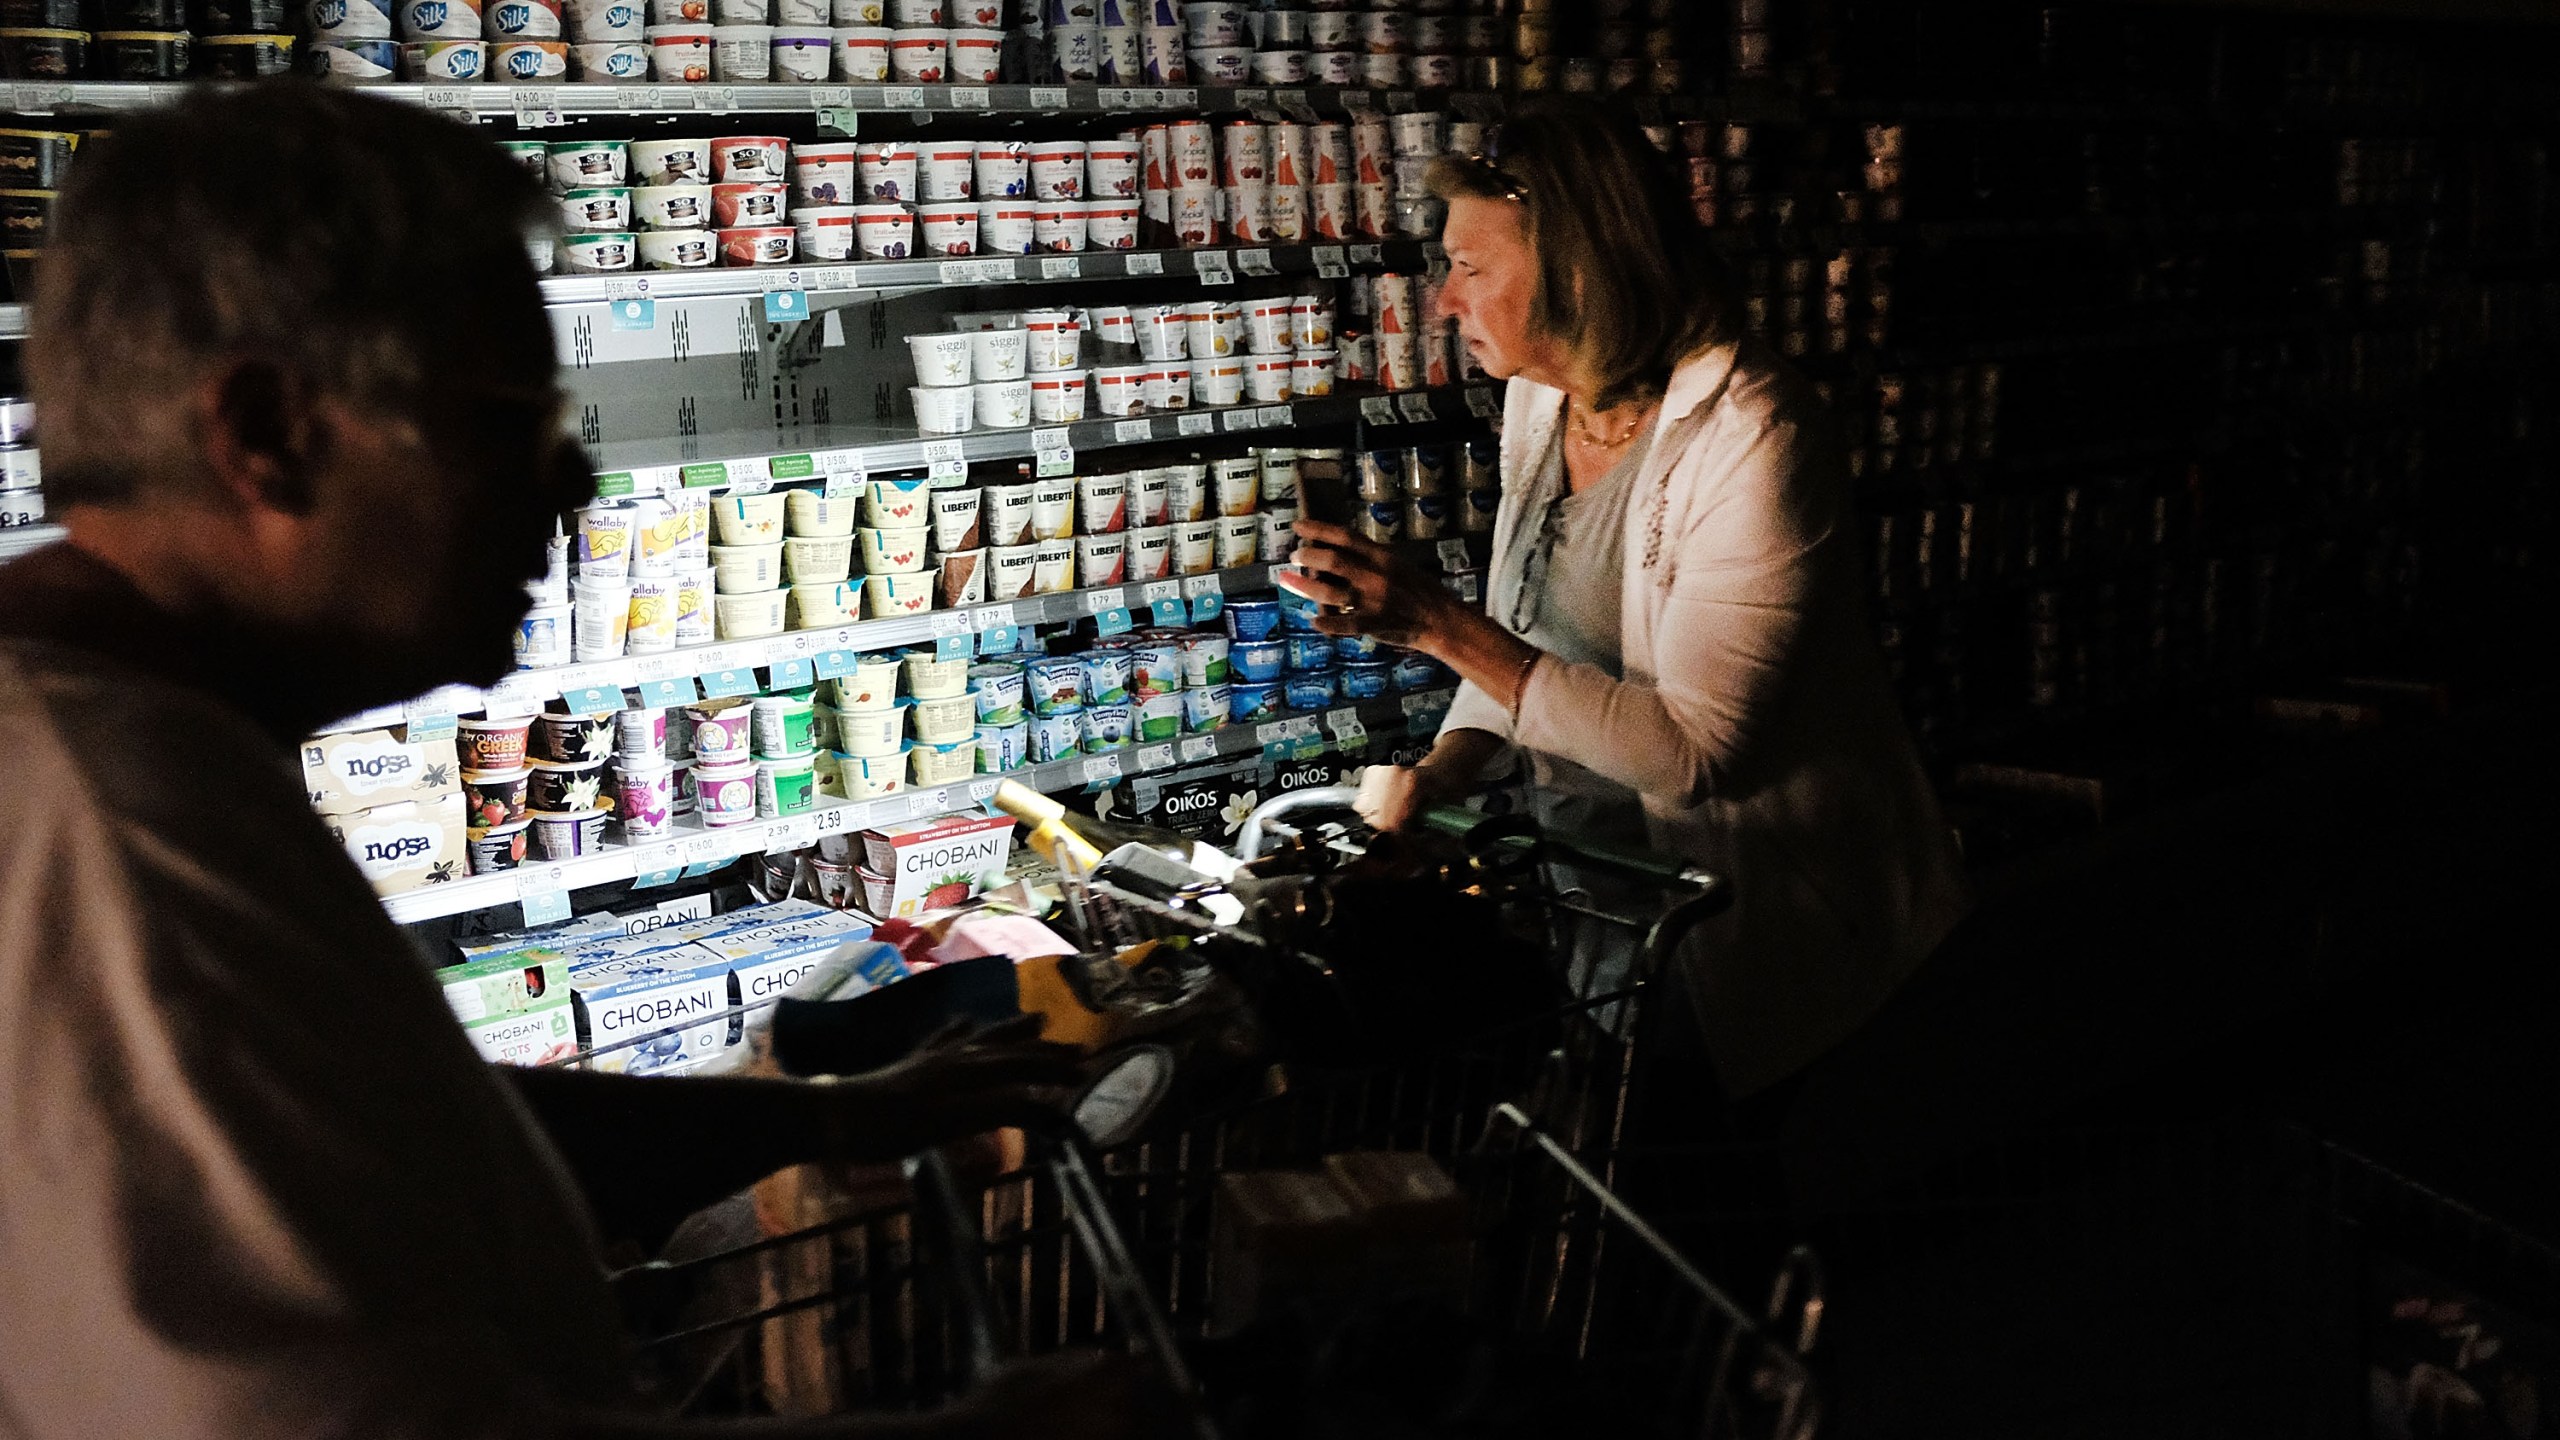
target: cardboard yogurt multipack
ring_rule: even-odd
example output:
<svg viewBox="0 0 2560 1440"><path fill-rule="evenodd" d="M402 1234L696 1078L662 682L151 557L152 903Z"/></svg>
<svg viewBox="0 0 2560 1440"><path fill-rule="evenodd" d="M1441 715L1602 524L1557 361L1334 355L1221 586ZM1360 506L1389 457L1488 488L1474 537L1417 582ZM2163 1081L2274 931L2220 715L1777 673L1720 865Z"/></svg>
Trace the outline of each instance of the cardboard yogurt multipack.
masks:
<svg viewBox="0 0 2560 1440"><path fill-rule="evenodd" d="M909 917L958 904L1001 883L1009 861L1013 829L1011 818L970 812L874 828L859 835L867 868L883 878L879 907L881 917Z"/></svg>

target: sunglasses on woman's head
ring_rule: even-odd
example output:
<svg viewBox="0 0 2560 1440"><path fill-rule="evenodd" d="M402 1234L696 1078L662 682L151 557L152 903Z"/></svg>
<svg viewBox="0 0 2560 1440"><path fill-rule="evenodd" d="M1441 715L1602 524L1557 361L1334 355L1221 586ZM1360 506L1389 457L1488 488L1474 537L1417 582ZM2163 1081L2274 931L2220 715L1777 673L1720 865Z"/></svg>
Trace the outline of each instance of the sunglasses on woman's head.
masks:
<svg viewBox="0 0 2560 1440"><path fill-rule="evenodd" d="M1461 153L1458 158L1474 167L1499 189L1504 199L1525 203L1529 195L1528 188L1520 181L1500 168L1497 162L1497 150L1489 149L1485 151Z"/></svg>

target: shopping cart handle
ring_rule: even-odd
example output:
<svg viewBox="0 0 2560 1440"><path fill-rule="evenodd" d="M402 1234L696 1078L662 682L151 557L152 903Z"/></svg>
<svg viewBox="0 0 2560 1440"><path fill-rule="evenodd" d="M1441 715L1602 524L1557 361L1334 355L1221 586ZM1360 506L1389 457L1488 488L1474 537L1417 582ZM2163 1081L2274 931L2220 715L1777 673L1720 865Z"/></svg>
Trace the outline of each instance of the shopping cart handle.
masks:
<svg viewBox="0 0 2560 1440"><path fill-rule="evenodd" d="M1576 862L1616 872L1632 879L1691 890L1703 895L1722 892L1721 878L1673 859L1589 842L1569 835L1543 833L1535 838L1517 834L1488 836L1487 843L1522 848L1543 847ZM1464 841L1474 840L1490 821L1486 815L1461 807L1440 805L1426 810L1420 818L1425 827Z"/></svg>

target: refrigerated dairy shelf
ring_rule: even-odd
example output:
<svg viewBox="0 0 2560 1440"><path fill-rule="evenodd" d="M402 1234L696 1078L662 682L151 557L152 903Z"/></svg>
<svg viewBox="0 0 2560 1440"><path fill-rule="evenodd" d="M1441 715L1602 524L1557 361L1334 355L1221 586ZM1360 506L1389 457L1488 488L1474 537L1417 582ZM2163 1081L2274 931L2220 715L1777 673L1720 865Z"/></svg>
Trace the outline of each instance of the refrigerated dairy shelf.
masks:
<svg viewBox="0 0 2560 1440"><path fill-rule="evenodd" d="M597 854L564 861L528 861L516 869L437 884L385 898L384 905L395 922L409 924L607 883L639 879L672 880L690 867L710 865L752 854L807 847L824 837L965 809L993 796L999 776L976 776L964 781L858 801L828 800L802 815L714 828L683 820L668 837L627 845L609 845ZM1115 783L1121 778L1258 753L1312 755L1332 743L1359 743L1371 728L1401 734L1418 719L1444 710L1453 690L1438 688L1164 741L1075 756L1011 772L1007 776L1048 792Z"/></svg>

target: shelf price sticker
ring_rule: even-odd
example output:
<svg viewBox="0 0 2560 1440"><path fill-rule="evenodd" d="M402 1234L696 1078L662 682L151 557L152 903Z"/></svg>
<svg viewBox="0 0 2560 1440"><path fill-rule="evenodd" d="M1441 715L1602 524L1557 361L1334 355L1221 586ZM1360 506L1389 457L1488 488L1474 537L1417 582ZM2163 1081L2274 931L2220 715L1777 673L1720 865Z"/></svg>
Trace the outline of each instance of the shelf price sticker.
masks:
<svg viewBox="0 0 2560 1440"><path fill-rule="evenodd" d="M990 91L984 87L954 87L948 92L951 107L958 110L984 110L990 108Z"/></svg>
<svg viewBox="0 0 2560 1440"><path fill-rule="evenodd" d="M867 460L860 451L837 450L824 453L822 458L825 476L823 493L826 498L837 499L857 497L863 493L868 479Z"/></svg>
<svg viewBox="0 0 2560 1440"><path fill-rule="evenodd" d="M926 105L926 90L921 87L884 87L881 93L881 106L885 109L922 110Z"/></svg>
<svg viewBox="0 0 2560 1440"><path fill-rule="evenodd" d="M675 883L682 876L682 866L671 868L652 869L641 873L632 881L632 888L636 890L658 888Z"/></svg>
<svg viewBox="0 0 2560 1440"><path fill-rule="evenodd" d="M967 462L964 443L958 440L927 442L923 448L929 480L933 482L966 480Z"/></svg>
<svg viewBox="0 0 2560 1440"><path fill-rule="evenodd" d="M1149 252L1132 252L1125 257L1124 270L1128 276L1157 276L1163 274L1163 260L1160 254Z"/></svg>
<svg viewBox="0 0 2560 1440"><path fill-rule="evenodd" d="M516 90L511 97L516 121L519 127L525 129L558 127L565 123L560 109L558 91L546 88Z"/></svg>
<svg viewBox="0 0 2560 1440"><path fill-rule="evenodd" d="M822 112L851 106L853 102L853 86L816 86L811 88L809 95L812 111Z"/></svg>
<svg viewBox="0 0 2560 1440"><path fill-rule="evenodd" d="M983 804L994 796L1001 782L995 778L985 778L968 782L967 792L971 801Z"/></svg>
<svg viewBox="0 0 2560 1440"><path fill-rule="evenodd" d="M1075 465L1075 454L1069 426L1036 429L1033 433L1035 472L1038 479L1072 475Z"/></svg>
<svg viewBox="0 0 2560 1440"><path fill-rule="evenodd" d="M792 657L775 660L768 668L769 682L768 688L772 690L796 689L813 684L816 678L813 661L807 658Z"/></svg>
<svg viewBox="0 0 2560 1440"><path fill-rule="evenodd" d="M1094 619L1098 634L1105 639L1134 630L1134 621L1127 606L1125 590L1116 587L1088 592L1083 597L1086 610Z"/></svg>
<svg viewBox="0 0 2560 1440"><path fill-rule="evenodd" d="M1223 613L1224 605L1222 585L1219 576L1212 574L1184 578L1181 583L1183 592L1189 602L1190 621L1194 624L1204 624L1216 619Z"/></svg>
<svg viewBox="0 0 2560 1440"><path fill-rule="evenodd" d="M1141 600L1148 607L1153 624L1166 627L1179 627L1188 623L1187 611L1181 596L1179 581L1150 582L1141 588Z"/></svg>
<svg viewBox="0 0 2560 1440"><path fill-rule="evenodd" d="M1179 742L1178 747L1181 762L1186 764L1214 760L1220 755L1218 744L1212 736L1198 735L1185 737Z"/></svg>
<svg viewBox="0 0 2560 1440"><path fill-rule="evenodd" d="M643 680L638 688L644 705L650 708L669 708L693 703L699 695L693 677Z"/></svg>
<svg viewBox="0 0 2560 1440"><path fill-rule="evenodd" d="M645 297L614 300L609 306L613 330L624 332L645 332L655 328L655 299Z"/></svg>
<svg viewBox="0 0 2560 1440"><path fill-rule="evenodd" d="M1499 405L1491 388L1486 386L1469 386L1465 392L1465 401L1470 414L1480 419L1494 419L1500 414Z"/></svg>
<svg viewBox="0 0 2560 1440"><path fill-rule="evenodd" d="M1387 425L1397 423L1393 401L1386 396L1371 396L1362 398L1359 403L1359 413L1364 422L1377 425Z"/></svg>
<svg viewBox="0 0 2560 1440"><path fill-rule="evenodd" d="M1198 278L1203 285L1216 286L1235 284L1235 272L1231 265L1229 253L1224 250L1203 250L1192 255L1193 266Z"/></svg>
<svg viewBox="0 0 2560 1440"><path fill-rule="evenodd" d="M1014 614L1011 606L991 606L977 609L971 618L978 635L978 649L981 654L1005 654L1019 648L1018 631L1014 622Z"/></svg>
<svg viewBox="0 0 2560 1440"><path fill-rule="evenodd" d="M1237 269L1246 275L1260 278L1275 277L1278 273L1269 248L1257 248L1239 249L1235 254L1235 264Z"/></svg>
<svg viewBox="0 0 2560 1440"><path fill-rule="evenodd" d="M699 679L702 691L706 698L717 699L732 698L755 693L758 685L752 667L731 667L705 673Z"/></svg>
<svg viewBox="0 0 2560 1440"><path fill-rule="evenodd" d="M1081 264L1080 257L1072 255L1042 257L1040 262L1041 278L1045 280L1081 279Z"/></svg>
<svg viewBox="0 0 2560 1440"><path fill-rule="evenodd" d="M1429 422L1437 418L1427 394L1415 392L1399 396L1396 403L1405 420L1416 423Z"/></svg>
<svg viewBox="0 0 2560 1440"><path fill-rule="evenodd" d="M1206 412L1186 411L1177 416L1177 435L1186 438L1206 437L1216 432L1217 416Z"/></svg>
<svg viewBox="0 0 2560 1440"><path fill-rule="evenodd" d="M1373 243L1351 245L1349 249L1349 257L1352 263L1362 265L1374 265L1383 263L1383 250L1381 245Z"/></svg>
<svg viewBox="0 0 2560 1440"><path fill-rule="evenodd" d="M1338 279L1347 277L1350 271L1344 246L1315 246L1311 253L1316 272L1321 278Z"/></svg>
<svg viewBox="0 0 2560 1440"><path fill-rule="evenodd" d="M1224 429L1229 433L1262 428L1259 410L1251 406L1244 406L1222 411Z"/></svg>
<svg viewBox="0 0 2560 1440"><path fill-rule="evenodd" d="M813 657L812 664L814 672L819 679L834 679L853 672L859 660L858 653L849 649L837 648L823 651Z"/></svg>
<svg viewBox="0 0 2560 1440"><path fill-rule="evenodd" d="M1056 111L1065 109L1069 102L1069 91L1064 87L1029 87L1026 107L1036 110Z"/></svg>
<svg viewBox="0 0 2560 1440"><path fill-rule="evenodd" d="M931 618L937 658L943 660L967 659L972 655L975 638L968 615L959 610L934 612Z"/></svg>
<svg viewBox="0 0 2560 1440"><path fill-rule="evenodd" d="M1314 122L1317 117L1306 91L1297 89L1283 89L1275 92L1275 103L1281 111L1292 119L1305 123Z"/></svg>
<svg viewBox="0 0 2560 1440"><path fill-rule="evenodd" d="M737 95L733 86L698 85L689 87L690 96L697 111L707 113L728 113L737 109Z"/></svg>
<svg viewBox="0 0 2560 1440"><path fill-rule="evenodd" d="M811 314L805 291L797 289L783 289L765 292L762 298L764 315L767 323L779 324L806 321Z"/></svg>
<svg viewBox="0 0 2560 1440"><path fill-rule="evenodd" d="M564 691L562 698L567 713L576 716L590 716L611 714L624 708L624 697L619 687L587 686Z"/></svg>
<svg viewBox="0 0 2560 1440"><path fill-rule="evenodd" d="M1347 707L1331 711L1326 718L1326 727L1332 732L1337 749L1346 754L1357 752L1366 746L1367 732L1357 709Z"/></svg>
<svg viewBox="0 0 2560 1440"><path fill-rule="evenodd" d="M1465 540L1458 538L1450 538L1437 541L1437 555L1444 574L1455 574L1469 569L1472 563Z"/></svg>
<svg viewBox="0 0 2560 1440"><path fill-rule="evenodd" d="M1087 791L1097 793L1118 783L1124 776L1124 761L1118 752L1107 752L1084 760L1080 771Z"/></svg>
<svg viewBox="0 0 2560 1440"><path fill-rule="evenodd" d="M770 491L774 482L769 461L763 457L750 457L721 462L725 483L731 493L743 495L761 494Z"/></svg>
<svg viewBox="0 0 2560 1440"><path fill-rule="evenodd" d="M551 889L520 896L523 926L531 928L568 920L572 913L570 897L566 889Z"/></svg>
<svg viewBox="0 0 2560 1440"><path fill-rule="evenodd" d="M1134 418L1116 422L1113 429L1114 443L1123 444L1144 443L1153 439L1155 433L1152 419Z"/></svg>
<svg viewBox="0 0 2560 1440"><path fill-rule="evenodd" d="M1135 753L1133 763L1139 774L1168 770L1177 764L1175 746L1168 744L1138 748Z"/></svg>
<svg viewBox="0 0 2560 1440"><path fill-rule="evenodd" d="M1284 404L1261 407L1257 412L1257 418L1262 428L1285 427L1293 423L1294 417L1292 406Z"/></svg>

